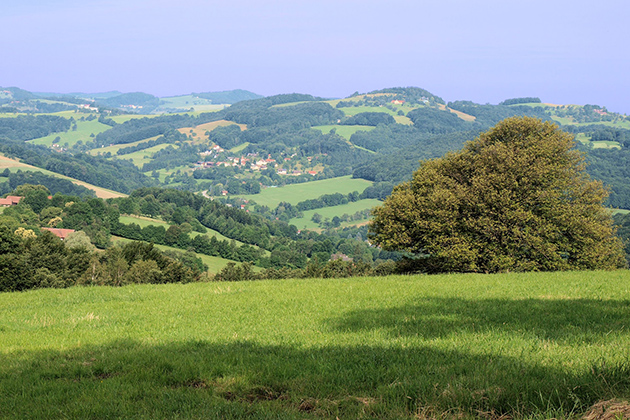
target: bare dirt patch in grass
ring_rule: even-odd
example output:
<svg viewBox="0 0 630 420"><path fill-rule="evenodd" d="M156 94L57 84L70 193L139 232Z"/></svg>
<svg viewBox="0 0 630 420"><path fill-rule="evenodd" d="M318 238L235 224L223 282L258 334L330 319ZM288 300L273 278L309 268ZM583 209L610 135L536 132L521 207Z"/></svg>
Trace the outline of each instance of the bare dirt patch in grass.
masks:
<svg viewBox="0 0 630 420"><path fill-rule="evenodd" d="M591 409L580 419L585 420L626 420L630 419L630 403L626 401L621 401L612 399L614 400L601 401L591 407Z"/></svg>

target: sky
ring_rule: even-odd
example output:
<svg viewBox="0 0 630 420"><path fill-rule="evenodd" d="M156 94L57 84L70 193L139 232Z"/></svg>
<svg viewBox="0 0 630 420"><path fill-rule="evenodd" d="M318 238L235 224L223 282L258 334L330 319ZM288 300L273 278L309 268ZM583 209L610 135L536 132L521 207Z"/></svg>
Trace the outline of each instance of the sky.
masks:
<svg viewBox="0 0 630 420"><path fill-rule="evenodd" d="M203 92L244 89L263 95L297 92L332 98L346 97L357 91L362 93L389 87L414 86L424 88L448 101L461 100L495 104L505 99L528 96L540 97L543 102L563 104L598 104L616 112L630 114L630 24L630 1L626 0L386 0L264 0L32 0L2 1L0 7L0 87L16 86L34 92L147 92L161 97Z"/></svg>

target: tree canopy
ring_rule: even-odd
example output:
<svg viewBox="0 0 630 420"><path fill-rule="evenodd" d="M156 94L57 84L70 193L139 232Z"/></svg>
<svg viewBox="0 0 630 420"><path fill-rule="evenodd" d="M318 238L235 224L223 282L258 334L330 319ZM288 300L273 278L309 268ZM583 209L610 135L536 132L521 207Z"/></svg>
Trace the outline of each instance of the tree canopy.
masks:
<svg viewBox="0 0 630 420"><path fill-rule="evenodd" d="M463 147L462 151L450 153L443 157L423 162L410 181L398 185L382 207L375 209L371 227L373 241L387 250L403 250L422 255L423 269L434 272L484 272L585 269L611 269L624 266L623 245L615 233L610 212L602 205L609 193L600 182L591 180L584 170L584 157L574 147L573 137L559 129L555 124L528 117L507 118Z"/></svg>

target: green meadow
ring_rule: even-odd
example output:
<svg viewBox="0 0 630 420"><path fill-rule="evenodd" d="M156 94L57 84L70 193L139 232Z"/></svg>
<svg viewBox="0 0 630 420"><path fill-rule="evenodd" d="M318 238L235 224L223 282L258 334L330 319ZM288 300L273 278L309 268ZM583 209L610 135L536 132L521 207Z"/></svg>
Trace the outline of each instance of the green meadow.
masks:
<svg viewBox="0 0 630 420"><path fill-rule="evenodd" d="M40 419L167 418L190 419L418 419L439 418L520 419L577 418L597 401L630 396L630 271L479 275L397 276L378 278L322 279L126 286L121 288L79 287L0 294L0 417L8 419Z"/></svg>
<svg viewBox="0 0 630 420"><path fill-rule="evenodd" d="M374 199L366 199L337 206L326 207L318 209L303 211L303 218L294 218L289 221L289 223L294 225L300 229L318 229L319 225L313 222L311 219L316 212L324 218L329 218L331 219L336 216L341 216L345 214L351 215L359 211L373 208L377 206L382 205L381 201ZM366 223L368 219L354 221L341 224L341 226L347 226Z"/></svg>
<svg viewBox="0 0 630 420"><path fill-rule="evenodd" d="M296 204L301 201L317 198L322 195L337 193L347 194L354 191L361 192L373 183L362 179L352 179L351 176L345 176L334 178L304 183L287 185L283 187L271 188L265 188L259 194L247 195L240 195L240 197L250 200L254 200L257 204L264 205L274 208L281 202L288 202L292 204Z"/></svg>
<svg viewBox="0 0 630 420"><path fill-rule="evenodd" d="M112 154L112 155L116 155L118 151L123 148L128 147L135 146L141 143L144 143L148 141L157 139L160 136L155 136L148 138L134 142L128 143L118 144L110 146L103 147L92 149L88 153L92 155L104 154L108 152Z"/></svg>
<svg viewBox="0 0 630 420"><path fill-rule="evenodd" d="M334 129L336 133L347 140L349 140L352 135L353 134L358 131L370 131L376 128L372 126L352 125L323 125L321 126L314 126L311 128L318 130L323 133L327 134Z"/></svg>
<svg viewBox="0 0 630 420"><path fill-rule="evenodd" d="M62 147L67 143L70 147L77 143L80 140L86 143L93 140L92 133L94 136L111 128L110 126L101 123L96 120L88 121L84 121L76 120L77 128L76 130L70 130L66 132L56 133L50 134L50 135L29 141L30 143L51 146L56 137L61 137L57 144ZM74 114L75 120L78 114Z"/></svg>
<svg viewBox="0 0 630 420"><path fill-rule="evenodd" d="M158 144L158 145L138 151L131 153L125 154L117 157L118 159L122 159L131 160L134 165L141 169L144 164L150 162L152 159L153 154L161 150L170 146L177 147L177 146L169 144Z"/></svg>

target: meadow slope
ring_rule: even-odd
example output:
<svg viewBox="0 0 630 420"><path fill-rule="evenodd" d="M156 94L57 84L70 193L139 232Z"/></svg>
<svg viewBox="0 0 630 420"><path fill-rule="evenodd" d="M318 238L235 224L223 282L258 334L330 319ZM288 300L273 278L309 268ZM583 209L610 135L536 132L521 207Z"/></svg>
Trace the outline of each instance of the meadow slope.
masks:
<svg viewBox="0 0 630 420"><path fill-rule="evenodd" d="M123 288L81 287L0 294L0 418L212 418L237 419L380 418L498 418L506 414L515 418L567 418L577 416L598 400L630 397L630 271L477 275L395 276L379 278L324 279L128 286Z"/></svg>

